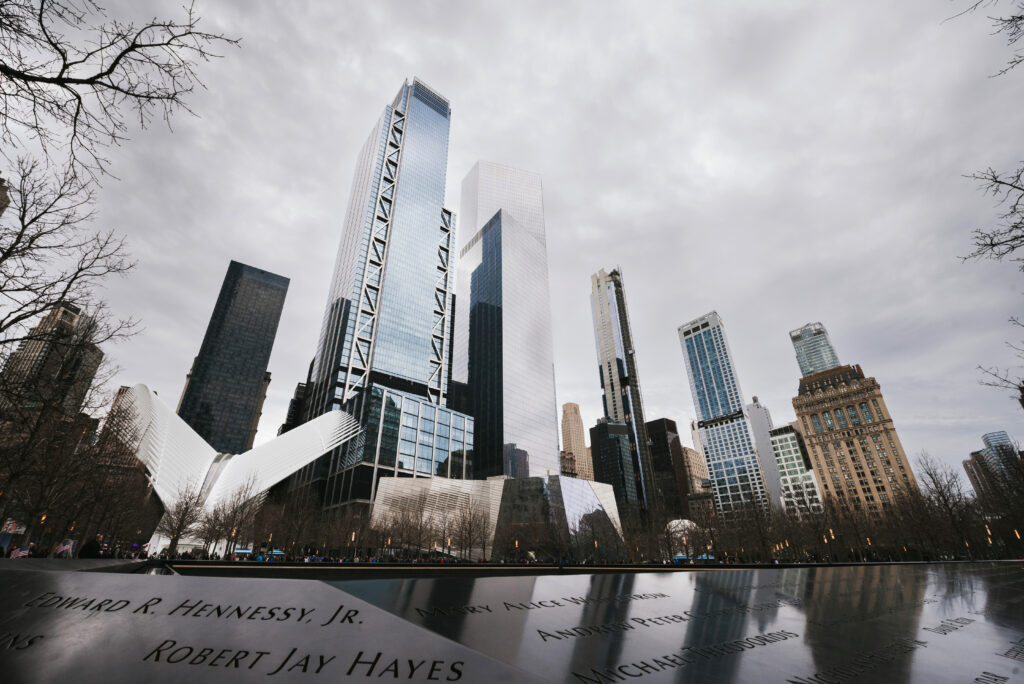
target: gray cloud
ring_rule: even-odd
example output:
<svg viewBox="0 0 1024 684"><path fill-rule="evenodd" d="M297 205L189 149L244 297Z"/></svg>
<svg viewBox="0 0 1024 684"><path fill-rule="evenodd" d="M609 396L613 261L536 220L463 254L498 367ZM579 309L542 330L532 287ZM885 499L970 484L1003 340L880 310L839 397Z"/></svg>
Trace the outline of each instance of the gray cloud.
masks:
<svg viewBox="0 0 1024 684"><path fill-rule="evenodd" d="M1020 410L1004 393L978 386L977 365L1015 362L1003 341L1017 334L1005 321L1020 310L1021 277L1012 264L961 264L956 257L969 251L969 228L991 220L998 211L961 175L990 164L1008 169L1018 158L1021 74L988 79L1006 59L1005 49L980 14L944 22L960 5L919 0L899 3L764 2L722 7L673 2L585 3L203 3L210 26L244 38L242 47L203 67L207 89L192 100L199 118L176 118L173 133L155 125L113 155L119 181L107 183L102 199L103 220L126 231L141 267L131 279L108 287L115 309L142 317L146 332L113 350L125 383L146 382L174 403L199 345L229 258L290 276L292 282L271 364L273 379L259 438L274 434L313 354L357 151L380 111L406 77L417 75L450 98L453 109L447 206L458 208L461 179L479 157L530 169L544 176L558 400L579 402L588 425L600 414L600 400L589 303L589 276L599 268L620 265L624 272L648 416L687 421L694 413L676 334L678 324L716 308L724 318L744 394L760 396L780 423L789 420L799 375L786 332L810 320L824 321L844 362L857 363L880 381L907 451L927 450L953 464L980 445L980 433L1003 428L1024 439Z"/></svg>

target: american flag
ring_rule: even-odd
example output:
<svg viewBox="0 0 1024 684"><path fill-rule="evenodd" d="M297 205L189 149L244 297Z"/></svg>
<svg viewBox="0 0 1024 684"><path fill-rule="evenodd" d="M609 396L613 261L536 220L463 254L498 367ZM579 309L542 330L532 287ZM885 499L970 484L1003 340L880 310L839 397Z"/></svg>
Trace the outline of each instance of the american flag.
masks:
<svg viewBox="0 0 1024 684"><path fill-rule="evenodd" d="M11 552L10 557L12 559L25 557L29 555L29 548L30 547L26 546Z"/></svg>
<svg viewBox="0 0 1024 684"><path fill-rule="evenodd" d="M74 541L65 538L57 548L54 553L55 556L60 556L60 554L67 552L69 555L73 553Z"/></svg>

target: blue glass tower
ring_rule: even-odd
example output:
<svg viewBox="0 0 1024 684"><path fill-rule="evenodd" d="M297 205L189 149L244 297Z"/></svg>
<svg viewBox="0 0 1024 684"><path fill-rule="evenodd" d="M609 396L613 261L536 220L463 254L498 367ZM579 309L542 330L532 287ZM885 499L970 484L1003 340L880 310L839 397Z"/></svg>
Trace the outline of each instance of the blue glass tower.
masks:
<svg viewBox="0 0 1024 684"><path fill-rule="evenodd" d="M716 507L724 515L756 505L764 509L768 504L764 480L748 416L744 412L742 397L721 319L716 312L712 312L679 327L678 331L687 368L693 400L698 413L698 427L708 466Z"/></svg>
<svg viewBox="0 0 1024 684"><path fill-rule="evenodd" d="M353 441L320 461L301 475L304 481L322 481L324 506L372 501L379 477L445 476L463 478L471 467L473 420L445 408L448 388L453 296L453 214L443 207L451 110L447 100L418 80L404 84L374 126L358 158L318 346L311 373L311 389L306 411L307 419L340 407L360 419L365 427L365 440Z"/></svg>
<svg viewBox="0 0 1024 684"><path fill-rule="evenodd" d="M807 324L789 333L803 378L806 377L838 367L840 363L830 340L827 330L820 322Z"/></svg>

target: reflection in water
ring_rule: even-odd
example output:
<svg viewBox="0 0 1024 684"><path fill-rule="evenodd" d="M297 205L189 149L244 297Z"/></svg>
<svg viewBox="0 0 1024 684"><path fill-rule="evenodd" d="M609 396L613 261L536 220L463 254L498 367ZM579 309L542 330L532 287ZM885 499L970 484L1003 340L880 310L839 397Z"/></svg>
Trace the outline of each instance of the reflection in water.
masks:
<svg viewBox="0 0 1024 684"><path fill-rule="evenodd" d="M1018 564L872 565L748 570L717 569L688 572L553 576L349 583L339 583L339 587L429 629L549 681L616 682L643 675L645 681L783 682L910 681L973 681L981 672L1012 673L1024 634L1024 570ZM505 602L537 605L532 610L502 609ZM489 605L494 612L457 611L458 607ZM430 607L450 607L445 613L423 612Z"/></svg>
<svg viewBox="0 0 1024 684"><path fill-rule="evenodd" d="M859 566L854 567L816 567L809 570L804 604L807 624L805 642L809 646L815 670L820 671L842 664L853 644L860 652L883 647L895 639L917 635L919 619L927 585L924 566ZM889 670L900 682L907 677L913 659L909 656L894 659Z"/></svg>

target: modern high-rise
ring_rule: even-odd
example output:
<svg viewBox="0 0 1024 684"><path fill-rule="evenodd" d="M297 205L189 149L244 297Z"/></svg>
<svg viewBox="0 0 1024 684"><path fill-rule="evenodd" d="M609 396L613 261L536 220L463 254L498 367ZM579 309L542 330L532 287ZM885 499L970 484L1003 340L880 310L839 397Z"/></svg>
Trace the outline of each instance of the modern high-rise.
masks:
<svg viewBox="0 0 1024 684"><path fill-rule="evenodd" d="M188 374L178 407L178 415L209 444L220 453L240 454L252 448L270 377L267 370L289 283L288 278L231 260L199 351Z"/></svg>
<svg viewBox="0 0 1024 684"><path fill-rule="evenodd" d="M444 204L451 109L448 100L418 80L405 82L373 127L357 161L319 341L305 397L307 419L340 408L357 418L365 430L363 439L353 440L304 470L294 484L316 484L327 507L372 501L380 477L467 477L472 467L473 419L446 407L450 371L454 267L454 217Z"/></svg>
<svg viewBox="0 0 1024 684"><path fill-rule="evenodd" d="M569 402L562 405L562 419L561 426L563 451L573 455L576 477L588 480L594 480L594 473L590 453L585 443L585 434L579 404Z"/></svg>
<svg viewBox="0 0 1024 684"><path fill-rule="evenodd" d="M781 494L780 499L783 510L797 517L805 516L811 513L822 511L821 497L817 485L809 456L795 423L771 429L770 434L771 443L780 476Z"/></svg>
<svg viewBox="0 0 1024 684"><path fill-rule="evenodd" d="M1005 476L1020 472L1020 453L1006 431L997 431L983 435L982 440L985 446L981 451L982 456L990 471Z"/></svg>
<svg viewBox="0 0 1024 684"><path fill-rule="evenodd" d="M832 345L826 329L820 322L807 324L789 333L796 355L802 376L805 377L831 369L840 365L838 358Z"/></svg>
<svg viewBox="0 0 1024 684"><path fill-rule="evenodd" d="M639 476L636 470L629 425L612 422L605 418L599 418L597 424L590 429L590 435L595 481L612 485L617 506L620 511L637 509L642 500L642 493Z"/></svg>
<svg viewBox="0 0 1024 684"><path fill-rule="evenodd" d="M652 505L660 509L671 518L681 519L689 518L688 509L689 479L686 472L686 463L676 423L672 419L663 418L646 422L646 429L651 442L652 463L654 475L654 495L651 499Z"/></svg>
<svg viewBox="0 0 1024 684"><path fill-rule="evenodd" d="M744 407L745 413L749 421L761 469L762 475L770 503L774 507L778 506L782 495L780 472L773 448L773 442L771 435L774 425L768 408L759 402L759 398L755 395L752 402Z"/></svg>
<svg viewBox="0 0 1024 684"><path fill-rule="evenodd" d="M560 466L553 366L553 350L541 176L536 174L489 162L478 161L462 183L462 234L467 236L459 253L452 380L466 385L464 410L475 418L473 477L480 479L492 476L541 477L560 474Z"/></svg>
<svg viewBox="0 0 1024 684"><path fill-rule="evenodd" d="M690 387L698 417L698 429L708 468L717 511L726 516L755 507L764 510L769 504L763 475L748 416L744 412L741 392L721 318L714 310L679 327L678 332L688 373Z"/></svg>
<svg viewBox="0 0 1024 684"><path fill-rule="evenodd" d="M95 321L78 307L69 303L62 303L52 310L32 329L7 359L0 374L0 408L5 411L43 409L60 413L72 418L80 412L103 357L103 353L94 342L97 333Z"/></svg>
<svg viewBox="0 0 1024 684"><path fill-rule="evenodd" d="M608 273L602 269L592 276L591 302L604 412L608 422L626 425L630 448L631 469L637 481L639 506L646 508L654 491L654 476L649 439L647 433L631 327L628 315L621 271L617 268ZM597 462L599 456L593 440L595 479L599 480Z"/></svg>
<svg viewBox="0 0 1024 684"><path fill-rule="evenodd" d="M823 499L878 518L883 516L900 496L917 488L917 483L876 379L865 376L859 365L846 365L803 378L799 385L798 396L793 399L799 429L803 436Z"/></svg>

